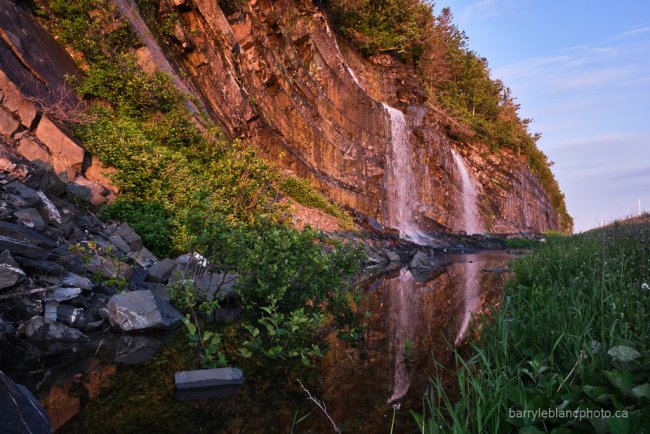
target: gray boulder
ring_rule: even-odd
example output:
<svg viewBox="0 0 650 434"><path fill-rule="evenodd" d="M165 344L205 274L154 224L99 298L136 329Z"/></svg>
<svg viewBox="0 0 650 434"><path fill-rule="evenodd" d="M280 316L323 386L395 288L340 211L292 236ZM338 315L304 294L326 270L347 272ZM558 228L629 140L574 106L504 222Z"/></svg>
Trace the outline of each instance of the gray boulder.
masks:
<svg viewBox="0 0 650 434"><path fill-rule="evenodd" d="M4 289L13 286L26 278L26 275L14 260L9 250L4 250L0 255L0 289Z"/></svg>
<svg viewBox="0 0 650 434"><path fill-rule="evenodd" d="M78 330L65 325L40 316L36 316L20 326L18 329L18 333L27 339L32 341L69 342L73 342L88 341L88 337Z"/></svg>
<svg viewBox="0 0 650 434"><path fill-rule="evenodd" d="M177 265L177 261L167 258L153 265L149 270L146 280L147 281L155 283L167 283L172 273L175 269Z"/></svg>
<svg viewBox="0 0 650 434"><path fill-rule="evenodd" d="M108 307L109 321L116 330L127 332L157 329L167 329L179 323L182 317L182 315L168 303L155 297L151 291L147 290L139 290L115 295L109 300Z"/></svg>

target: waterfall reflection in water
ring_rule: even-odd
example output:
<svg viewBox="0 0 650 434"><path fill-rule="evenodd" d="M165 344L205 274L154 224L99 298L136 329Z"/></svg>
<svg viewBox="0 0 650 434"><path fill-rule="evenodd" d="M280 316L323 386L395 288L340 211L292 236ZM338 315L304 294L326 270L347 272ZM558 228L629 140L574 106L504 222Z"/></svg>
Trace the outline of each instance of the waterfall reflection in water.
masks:
<svg viewBox="0 0 650 434"><path fill-rule="evenodd" d="M387 281L390 302L389 309L389 327L391 352L394 358L395 371L394 375L393 392L387 402L392 403L402 398L409 391L411 372L409 353L414 341L417 318L415 310L419 304L418 294L416 290L416 282L412 274L407 268L403 268L398 278Z"/></svg>

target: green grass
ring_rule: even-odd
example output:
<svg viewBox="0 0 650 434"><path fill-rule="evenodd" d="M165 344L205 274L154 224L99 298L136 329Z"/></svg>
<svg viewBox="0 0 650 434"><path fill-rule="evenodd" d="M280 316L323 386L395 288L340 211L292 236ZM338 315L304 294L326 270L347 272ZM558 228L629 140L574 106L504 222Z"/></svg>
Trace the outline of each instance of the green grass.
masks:
<svg viewBox="0 0 650 434"><path fill-rule="evenodd" d="M515 276L508 284L497 314L484 322L479 341L470 345L471 356L465 359L457 354L457 374L453 383L442 381L443 375L434 377L428 397L428 417L415 416L422 432L430 433L447 432L550 432L557 433L582 432L647 433L650 423L650 289L650 224L619 224L567 238L552 237L530 256L514 263ZM567 409L627 411L627 417L579 420L572 417L541 418L517 417L510 410ZM620 351L631 353L634 360L625 360Z"/></svg>
<svg viewBox="0 0 650 434"><path fill-rule="evenodd" d="M351 216L340 208L337 204L333 203L321 193L315 190L307 180L292 177L288 177L280 182L279 186L282 191L294 199L299 203L307 207L319 209L339 219L341 226L345 229L354 230L355 226L354 222Z"/></svg>

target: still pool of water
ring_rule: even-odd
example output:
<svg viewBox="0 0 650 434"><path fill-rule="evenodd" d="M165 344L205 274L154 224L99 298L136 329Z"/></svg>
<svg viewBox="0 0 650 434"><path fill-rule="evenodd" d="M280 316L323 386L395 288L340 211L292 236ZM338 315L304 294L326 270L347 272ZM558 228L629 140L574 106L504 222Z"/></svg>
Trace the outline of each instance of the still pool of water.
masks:
<svg viewBox="0 0 650 434"><path fill-rule="evenodd" d="M170 335L161 346L163 336L133 339L121 337L62 352L20 347L4 350L0 357L0 369L35 392L48 412L55 430L64 433L189 432L276 433L293 432L333 433L332 425L298 385L298 379L318 398L325 402L329 414L345 433L380 433L389 431L394 412L396 419L394 432L418 432L409 410L421 412L429 378L439 369L453 366L452 346L460 346L477 331L475 317L486 314L497 300L505 278L503 271L511 257L501 252L483 252L476 254L439 256L431 273L410 272L407 267L395 269L368 283L357 309L363 314L365 324L364 339L357 341L340 340L334 331L326 337L330 349L317 367L309 369L256 360L242 367L247 377L245 385L228 399L181 402L174 400L173 377L175 370L198 368L180 329ZM159 351L148 363L138 364L142 351ZM445 374L450 384L454 381L452 372Z"/></svg>

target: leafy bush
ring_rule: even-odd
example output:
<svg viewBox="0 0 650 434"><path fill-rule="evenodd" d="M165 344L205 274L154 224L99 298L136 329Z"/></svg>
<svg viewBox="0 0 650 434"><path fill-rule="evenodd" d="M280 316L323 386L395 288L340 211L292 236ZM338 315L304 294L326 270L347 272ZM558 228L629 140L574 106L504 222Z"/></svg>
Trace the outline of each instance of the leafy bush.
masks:
<svg viewBox="0 0 650 434"><path fill-rule="evenodd" d="M168 213L161 204L154 202L140 201L134 200L120 199L112 204L101 208L99 216L104 220L116 220L125 221L141 236L146 247L159 257L167 257L171 255L171 240L172 236L170 220Z"/></svg>
<svg viewBox="0 0 650 434"><path fill-rule="evenodd" d="M350 315L345 286L348 276L358 269L362 253L358 247L336 241L331 243L320 234L308 228L301 231L262 218L252 225L236 224L226 221L220 213L200 206L197 212L190 212L188 226L193 233L199 233L194 248L199 251L209 260L214 271L240 273L238 290L245 313L245 320L241 324L242 334L247 337L237 351L238 356L246 358L258 353L274 359L297 358L307 364L310 358L321 354L321 349L313 344L313 335L323 325L325 318L323 309L335 318Z"/></svg>

